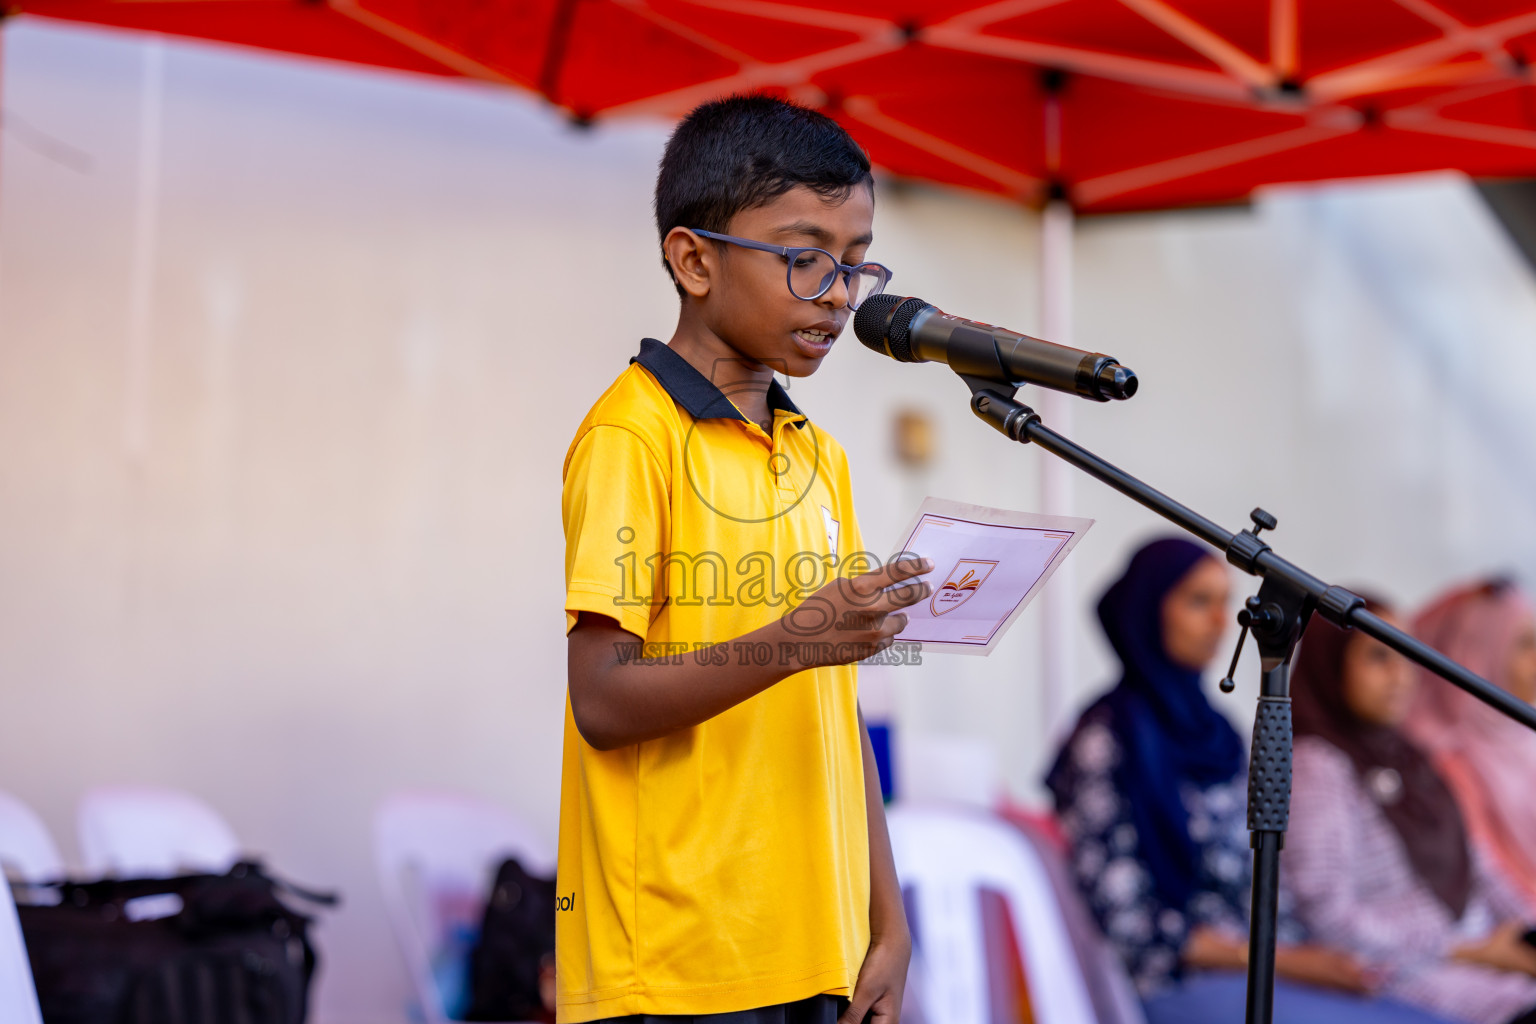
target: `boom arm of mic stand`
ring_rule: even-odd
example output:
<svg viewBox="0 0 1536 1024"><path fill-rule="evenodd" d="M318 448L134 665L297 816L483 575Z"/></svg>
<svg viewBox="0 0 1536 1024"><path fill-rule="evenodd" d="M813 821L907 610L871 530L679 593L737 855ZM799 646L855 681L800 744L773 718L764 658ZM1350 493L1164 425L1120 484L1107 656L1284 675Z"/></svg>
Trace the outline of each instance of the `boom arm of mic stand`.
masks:
<svg viewBox="0 0 1536 1024"><path fill-rule="evenodd" d="M1224 552L1230 562L1251 575L1281 580L1306 594L1319 614L1340 626L1353 627L1383 643L1531 729L1536 730L1536 707L1521 701L1367 610L1359 597L1342 588L1329 585L1280 556L1246 529L1235 534L1044 425L1037 413L1013 398L1007 385L965 377L973 392L972 407L978 416L1014 440L1039 446Z"/></svg>

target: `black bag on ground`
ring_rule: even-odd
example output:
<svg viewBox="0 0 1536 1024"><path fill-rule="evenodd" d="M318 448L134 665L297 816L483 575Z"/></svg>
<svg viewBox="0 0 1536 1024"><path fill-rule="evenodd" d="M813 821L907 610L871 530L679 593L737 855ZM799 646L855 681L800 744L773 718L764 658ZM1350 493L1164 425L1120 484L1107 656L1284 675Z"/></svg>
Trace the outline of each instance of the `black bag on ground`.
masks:
<svg viewBox="0 0 1536 1024"><path fill-rule="evenodd" d="M324 905L335 905L335 895L308 893L268 876L257 864L241 862L225 875L192 875L169 878L67 882L41 887L58 893L57 904L17 906L45 1024L302 1024L306 1017L309 986L317 959L307 936L311 918L294 911L278 898L279 892Z"/></svg>
<svg viewBox="0 0 1536 1024"><path fill-rule="evenodd" d="M540 975L545 956L552 956L555 948L556 882L528 874L516 859L509 859L499 867L483 918L480 935L470 957L470 1005L463 1018L467 1021L533 1021L550 1020L540 993Z"/></svg>

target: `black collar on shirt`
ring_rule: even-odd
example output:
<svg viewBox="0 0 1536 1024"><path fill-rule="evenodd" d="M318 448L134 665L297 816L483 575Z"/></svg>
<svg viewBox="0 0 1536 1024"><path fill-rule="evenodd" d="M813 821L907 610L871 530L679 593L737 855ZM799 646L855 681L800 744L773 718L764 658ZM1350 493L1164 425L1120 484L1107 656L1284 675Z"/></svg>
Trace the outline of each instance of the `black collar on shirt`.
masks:
<svg viewBox="0 0 1536 1024"><path fill-rule="evenodd" d="M680 355L658 340L647 338L642 340L639 354L629 361L638 363L652 374L673 399L696 420L719 418L750 422L721 390ZM777 380L773 379L769 384L766 397L770 411L780 409L803 418L794 423L797 428L803 428L807 420Z"/></svg>

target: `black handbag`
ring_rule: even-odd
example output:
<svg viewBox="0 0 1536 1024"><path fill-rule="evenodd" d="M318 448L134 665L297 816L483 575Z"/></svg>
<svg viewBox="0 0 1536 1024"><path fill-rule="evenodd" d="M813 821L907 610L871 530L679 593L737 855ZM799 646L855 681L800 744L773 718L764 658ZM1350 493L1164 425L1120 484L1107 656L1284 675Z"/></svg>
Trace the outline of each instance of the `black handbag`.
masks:
<svg viewBox="0 0 1536 1024"><path fill-rule="evenodd" d="M556 881L528 874L517 860L511 858L500 865L486 906L479 937L470 957L470 1006L461 1019L468 1021L554 1021L541 999L540 975L552 961L555 947L556 902Z"/></svg>
<svg viewBox="0 0 1536 1024"><path fill-rule="evenodd" d="M45 1024L302 1024L307 1014L308 992L318 959L307 934L311 918L292 909L278 895L328 907L337 904L337 896L306 891L269 876L258 864L243 861L224 875L191 875L168 878L66 882L30 887L58 897L52 905L24 904L17 907Z"/></svg>

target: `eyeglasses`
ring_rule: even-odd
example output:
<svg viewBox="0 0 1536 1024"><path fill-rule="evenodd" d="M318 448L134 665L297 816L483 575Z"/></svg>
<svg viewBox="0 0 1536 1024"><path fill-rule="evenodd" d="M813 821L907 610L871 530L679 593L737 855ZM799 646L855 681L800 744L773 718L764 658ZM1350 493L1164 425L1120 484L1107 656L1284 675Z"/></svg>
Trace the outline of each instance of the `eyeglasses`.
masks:
<svg viewBox="0 0 1536 1024"><path fill-rule="evenodd" d="M797 298L808 301L820 298L830 290L840 274L845 281L848 293L847 306L856 311L862 302L870 296L881 293L894 275L890 269L878 263L868 262L852 266L841 264L831 253L819 248L779 246L694 228L694 234L717 241L776 254L785 259L787 264L787 281L790 292Z"/></svg>

